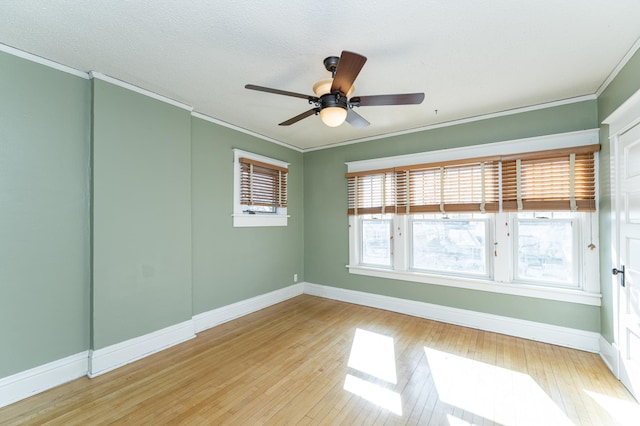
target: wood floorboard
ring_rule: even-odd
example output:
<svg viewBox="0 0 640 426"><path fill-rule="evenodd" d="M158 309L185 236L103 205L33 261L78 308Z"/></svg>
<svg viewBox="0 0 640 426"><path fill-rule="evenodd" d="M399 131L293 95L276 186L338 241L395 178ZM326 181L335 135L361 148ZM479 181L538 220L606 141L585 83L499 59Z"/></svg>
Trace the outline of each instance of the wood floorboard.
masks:
<svg viewBox="0 0 640 426"><path fill-rule="evenodd" d="M82 378L0 409L0 425L118 425L122 424L221 425L526 425L551 424L583 425L638 424L640 407L608 370L598 355L532 341L437 322L376 309L306 295L300 296L202 332L194 339L92 379ZM357 333L369 337L374 346L364 349L368 362L366 370L349 359L367 339L356 338ZM383 344L392 346L392 359L383 358ZM614 407L625 407L629 413L622 414ZM613 401L610 407L598 401Z"/></svg>

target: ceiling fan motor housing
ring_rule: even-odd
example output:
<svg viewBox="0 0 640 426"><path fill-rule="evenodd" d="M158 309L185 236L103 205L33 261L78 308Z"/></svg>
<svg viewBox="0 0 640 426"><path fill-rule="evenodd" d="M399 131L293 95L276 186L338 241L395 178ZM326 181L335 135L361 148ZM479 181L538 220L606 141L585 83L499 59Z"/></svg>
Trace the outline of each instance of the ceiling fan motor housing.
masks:
<svg viewBox="0 0 640 426"><path fill-rule="evenodd" d="M322 109L331 107L335 107L342 108L346 110L347 108L348 101L347 97L343 95L339 92L329 93L325 94L320 97L320 108Z"/></svg>

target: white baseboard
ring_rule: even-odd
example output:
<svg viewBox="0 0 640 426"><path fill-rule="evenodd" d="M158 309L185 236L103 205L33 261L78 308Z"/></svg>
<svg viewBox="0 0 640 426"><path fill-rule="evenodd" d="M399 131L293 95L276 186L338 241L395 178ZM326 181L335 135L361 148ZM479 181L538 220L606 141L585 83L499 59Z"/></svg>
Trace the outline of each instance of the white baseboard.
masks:
<svg viewBox="0 0 640 426"><path fill-rule="evenodd" d="M304 289L303 284L299 283L290 286L248 299L195 315L193 318L196 333L200 332L218 325L273 305L302 294Z"/></svg>
<svg viewBox="0 0 640 426"><path fill-rule="evenodd" d="M600 336L599 341L599 353L603 361L607 366L616 378L620 378L618 359L619 361L619 351L616 345L608 342L604 337Z"/></svg>
<svg viewBox="0 0 640 426"><path fill-rule="evenodd" d="M427 303L368 293L309 283L304 283L304 293L317 296L386 310L423 318L513 336L596 353L600 352L600 333L593 332L519 319L449 307Z"/></svg>
<svg viewBox="0 0 640 426"><path fill-rule="evenodd" d="M9 376L0 379L0 408L8 405L86 375L88 371L88 350L80 353L73 355Z"/></svg>
<svg viewBox="0 0 640 426"><path fill-rule="evenodd" d="M302 294L307 294L386 310L419 317L548 343L598 353L617 378L617 348L610 344L598 333L455 308L309 283L299 283L275 291L196 315L190 320L95 351L87 351L0 379L0 407L4 406L86 375L94 377L195 337L196 333L281 302Z"/></svg>
<svg viewBox="0 0 640 426"><path fill-rule="evenodd" d="M170 347L178 344L195 337L193 320L190 320L138 337L131 339L97 350L93 350L89 352L89 366L88 377L95 377Z"/></svg>

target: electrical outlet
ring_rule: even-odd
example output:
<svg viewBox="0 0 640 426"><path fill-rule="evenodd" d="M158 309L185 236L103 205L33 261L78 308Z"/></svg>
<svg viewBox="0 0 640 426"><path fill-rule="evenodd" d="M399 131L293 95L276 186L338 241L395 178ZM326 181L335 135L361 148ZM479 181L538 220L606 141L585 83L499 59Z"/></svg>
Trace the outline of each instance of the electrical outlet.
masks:
<svg viewBox="0 0 640 426"><path fill-rule="evenodd" d="M294 282L294 283L298 281L298 274L294 274L293 278Z"/></svg>

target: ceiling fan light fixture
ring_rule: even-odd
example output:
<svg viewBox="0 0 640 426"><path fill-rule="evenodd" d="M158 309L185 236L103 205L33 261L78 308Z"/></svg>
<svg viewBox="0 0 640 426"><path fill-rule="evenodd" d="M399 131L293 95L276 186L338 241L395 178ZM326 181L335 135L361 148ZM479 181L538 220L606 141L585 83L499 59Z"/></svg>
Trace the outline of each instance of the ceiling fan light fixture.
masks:
<svg viewBox="0 0 640 426"><path fill-rule="evenodd" d="M340 107L326 107L321 110L319 114L322 122L329 127L336 127L342 124L345 120L347 116L347 109Z"/></svg>
<svg viewBox="0 0 640 426"><path fill-rule="evenodd" d="M333 78L326 78L328 79L324 79L317 82L313 85L313 91L317 97L321 97L323 95L330 93L330 89L333 81Z"/></svg>
<svg viewBox="0 0 640 426"><path fill-rule="evenodd" d="M329 94L333 83L334 78L329 78L320 80L313 85L313 91L317 97L321 97L322 95ZM355 90L355 86L353 84L350 89L346 95L347 98L351 96Z"/></svg>

